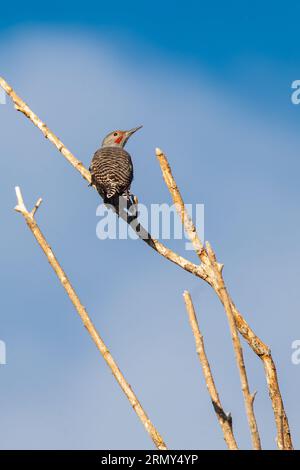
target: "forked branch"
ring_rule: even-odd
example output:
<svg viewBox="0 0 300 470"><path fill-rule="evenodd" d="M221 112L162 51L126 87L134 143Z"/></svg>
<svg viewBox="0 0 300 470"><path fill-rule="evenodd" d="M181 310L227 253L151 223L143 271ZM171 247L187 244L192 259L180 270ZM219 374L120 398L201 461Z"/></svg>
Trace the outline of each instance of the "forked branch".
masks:
<svg viewBox="0 0 300 470"><path fill-rule="evenodd" d="M218 296L222 300L228 321L235 355L240 377L242 392L244 397L246 412L251 434L253 448L257 450L261 449L260 439L253 407L253 399L249 389L249 385L244 361L243 352L236 326L234 316L222 275L222 265L218 265L216 258L208 242L205 250L197 234L196 228L188 214L183 200L174 178L172 174L170 166L164 153L160 149L156 149L156 154L160 164L164 179L173 199L186 232L194 246L196 252L202 262L202 266L206 269L210 283ZM191 309L191 300L187 297L187 298Z"/></svg>
<svg viewBox="0 0 300 470"><path fill-rule="evenodd" d="M196 252L202 262L201 266L206 274L203 279L210 284L223 304L228 320L240 375L246 410L252 438L253 447L260 450L260 440L253 408L255 394L250 393L244 362L242 349L238 336L236 332L236 328L245 339L253 350L263 361L269 392L274 414L277 431L277 444L280 450L289 450L293 449L288 421L284 408L279 387L275 365L272 358L270 350L255 334L237 309L231 299L226 288L222 273L224 265L218 262L215 254L212 248L207 241L205 250L197 234L196 228L188 214L182 197L172 173L171 168L165 155L158 147L155 152L162 171L164 180L169 190L186 232L194 246Z"/></svg>
<svg viewBox="0 0 300 470"><path fill-rule="evenodd" d="M284 450L292 450L293 448L289 426L282 399L279 387L275 365L269 348L257 336L237 309L230 297L226 288L222 273L224 265L218 262L215 254L212 248L208 242L206 244L206 249L204 249L201 241L198 237L195 225L194 225L187 212L181 195L172 173L169 163L165 154L158 147L155 152L162 171L164 180L169 190L185 229L201 261L203 270L207 275L202 278L210 284L223 304L229 323L241 377L242 389L244 394L246 407L254 448L260 448L260 442L255 417L253 411L253 405L255 394L250 393L243 359L243 355L239 343L239 339L235 333L235 328L233 324L233 319L238 330L248 343L253 350L263 362L271 401L273 409L277 431L277 444L279 449ZM203 247L200 251L198 247Z"/></svg>
<svg viewBox="0 0 300 470"><path fill-rule="evenodd" d="M274 413L277 430L277 443L279 448L288 450L293 448L290 433L288 421L284 408L280 392L275 365L271 355L270 349L263 342L254 332L243 317L234 304L228 293L226 293L226 302L229 301L238 330L256 354L260 357L263 362L270 396ZM17 95L13 89L4 79L0 77L0 85L10 97L14 103L16 109L21 112L37 126L46 138L50 140L75 169L90 183L91 179L90 173L78 159L72 154L58 138L38 117L21 98ZM161 255L178 266L212 285L213 282L217 283L209 269L209 263L204 263L200 266L192 263L166 247L160 241L153 239L150 235L144 238L137 230L137 234L150 246ZM202 262L203 258L208 259L207 252L199 244L195 238L195 248ZM224 305L225 299L220 289L218 292L218 296ZM218 263L220 272L222 272L222 264ZM176 188L174 188L174 194L176 194Z"/></svg>
<svg viewBox="0 0 300 470"><path fill-rule="evenodd" d="M167 448L161 436L152 423L143 408L128 382L126 380L107 347L94 326L85 308L82 304L69 279L59 263L46 239L38 226L34 216L36 211L42 202L41 198L39 198L32 211L28 211L24 203L20 188L16 186L17 205L15 208L16 211L22 214L27 224L47 258L50 264L74 306L88 332L124 393L150 436L157 449L166 450Z"/></svg>

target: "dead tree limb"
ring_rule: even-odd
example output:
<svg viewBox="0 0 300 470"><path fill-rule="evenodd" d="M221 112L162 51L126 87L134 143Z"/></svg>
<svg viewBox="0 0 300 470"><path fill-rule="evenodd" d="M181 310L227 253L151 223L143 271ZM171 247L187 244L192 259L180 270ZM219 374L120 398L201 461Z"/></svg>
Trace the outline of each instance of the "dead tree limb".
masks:
<svg viewBox="0 0 300 470"><path fill-rule="evenodd" d="M261 446L260 439L253 406L254 399L250 392L248 380L244 360L242 347L235 322L234 316L222 275L222 270L223 266L218 265L212 250L208 242L205 250L202 243L199 238L195 226L186 210L185 205L175 180L172 174L170 166L165 155L160 149L156 149L156 153L162 172L164 180L169 190L180 217L185 230L189 237L202 264L207 270L212 286L223 303L229 325L235 355L240 377L242 391L244 398L246 412L251 435L252 443L254 450L260 450Z"/></svg>
<svg viewBox="0 0 300 470"><path fill-rule="evenodd" d="M191 296L189 292L185 291L183 295L189 320L195 341L196 349L202 369L208 391L219 423L222 430L225 442L230 450L237 450L238 448L233 432L231 415L224 412L214 380L208 359L206 354L203 336L200 330Z"/></svg>
<svg viewBox="0 0 300 470"><path fill-rule="evenodd" d="M171 168L165 154L157 147L156 155L160 165L164 180L169 190L186 232L194 246L196 252L202 263L201 266L206 274L205 281L209 283L216 293L223 305L227 315L239 369L247 414L252 438L252 442L255 449L260 449L260 440L253 408L255 394L250 393L243 357L243 353L236 330L237 329L246 340L256 354L260 357L263 362L271 401L273 409L277 431L277 444L279 449L284 450L289 450L293 449L288 421L285 411L279 387L275 365L272 358L270 350L255 334L241 315L236 308L229 295L224 281L222 272L224 265L218 262L215 254L208 241L205 249L197 234L196 228L187 212L184 202L175 180L172 174Z"/></svg>
<svg viewBox="0 0 300 470"><path fill-rule="evenodd" d="M76 158L65 146L62 142L48 127L29 107L16 93L7 83L4 79L0 77L0 85L6 92L13 102L16 110L24 114L43 134L60 152L66 159L81 175L90 185L91 183L91 176L89 171L84 167L83 163ZM151 237L151 236L139 223L139 227L135 231L140 238L158 253L170 261L176 264L186 271L199 277L205 276L205 273L202 272L202 268L179 255L165 246L159 241ZM127 217L124 212L119 214L127 222Z"/></svg>
<svg viewBox="0 0 300 470"><path fill-rule="evenodd" d="M263 361L269 393L274 413L277 431L277 444L280 449L291 450L293 448L289 426L282 399L279 387L276 369L269 347L256 335L234 304L228 294L236 325L240 333L248 343L258 357ZM16 109L21 112L39 128L45 137L49 139L76 170L90 183L91 177L89 172L79 160L74 157L74 156L56 136L38 117L21 98L17 95L13 89L4 79L0 77L0 85L12 100ZM150 237L141 237L137 230L137 233L146 243L162 256L181 267L183 269L200 278L212 285L212 280L209 274L208 267L200 266L192 263L166 247L160 242ZM222 264L219 264L220 271L222 271ZM221 302L223 303L222 297Z"/></svg>
<svg viewBox="0 0 300 470"><path fill-rule="evenodd" d="M66 292L74 306L88 332L101 354L128 400L150 436L157 449L166 450L167 448L161 436L148 417L138 399L116 363L107 347L94 326L85 308L82 304L69 279L59 263L46 239L40 229L34 217L36 211L42 202L42 198L39 198L32 211L28 211L24 203L20 188L16 186L17 205L15 208L16 211L22 214L27 224L47 258L50 264Z"/></svg>

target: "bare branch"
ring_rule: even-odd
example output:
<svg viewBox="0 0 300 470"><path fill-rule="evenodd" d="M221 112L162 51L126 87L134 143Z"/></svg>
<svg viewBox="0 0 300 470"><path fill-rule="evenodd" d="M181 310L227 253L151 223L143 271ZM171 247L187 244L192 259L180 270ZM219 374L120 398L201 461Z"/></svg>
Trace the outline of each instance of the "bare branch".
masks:
<svg viewBox="0 0 300 470"><path fill-rule="evenodd" d="M107 347L94 326L85 308L82 304L72 285L55 256L50 246L38 226L34 218L34 211L28 212L24 204L20 188L16 186L16 193L18 204L15 209L22 214L27 224L46 256L50 264L74 306L84 325L101 354L128 400L150 436L157 449L166 450L167 448L161 436L150 420L128 382L126 380ZM40 198L34 208L39 206L41 200Z"/></svg>
<svg viewBox="0 0 300 470"><path fill-rule="evenodd" d="M27 212L27 210L24 203L21 191L19 186L16 186L15 189L17 200L17 205L15 206L15 210L18 212L22 213L23 212Z"/></svg>
<svg viewBox="0 0 300 470"><path fill-rule="evenodd" d="M10 97L15 105L15 108L27 117L60 152L67 160L81 175L90 185L91 183L91 177L90 173L78 159L67 149L63 143L39 118L8 84L4 79L0 77L0 85ZM165 258L181 267L183 269L198 277L205 279L206 275L203 271L201 267L191 262L168 248L159 241L153 238L139 223L136 228L134 224L130 224L137 234L144 242L158 253ZM121 212L117 214L127 222L128 222L126 212Z"/></svg>
<svg viewBox="0 0 300 470"><path fill-rule="evenodd" d="M248 380L243 356L243 352L236 326L233 314L221 273L221 268L217 263L215 255L208 243L206 245L206 250L203 249L202 243L198 237L195 226L188 215L181 195L171 171L171 169L166 157L160 149L156 149L156 154L160 164L164 179L171 194L174 203L175 203L185 229L191 240L199 257L207 271L210 279L210 283L222 301L224 306L228 321L234 350L241 381L242 390L244 397L246 411L252 439L253 448L257 450L261 449L259 434L253 408L253 402L249 388Z"/></svg>
<svg viewBox="0 0 300 470"><path fill-rule="evenodd" d="M240 333L263 362L270 396L274 413L277 430L277 444L280 449L293 449L287 416L286 415L279 387L276 369L269 347L256 335L233 303L228 295L234 316L236 325ZM90 183L91 181L91 176L89 172L83 165L64 145L32 111L14 91L3 78L0 77L0 85L11 98L14 103L17 110L21 112L33 122L41 131L45 137L49 139L76 170ZM137 230L137 234L151 247L161 255L178 266L212 285L211 271L209 272L208 266L198 266L178 255L150 236L145 238ZM198 247L199 256L206 257L206 251ZM223 265L219 263L219 270L222 272Z"/></svg>
<svg viewBox="0 0 300 470"><path fill-rule="evenodd" d="M253 403L256 397L257 393L257 391L254 391L251 395L251 399L252 403Z"/></svg>
<svg viewBox="0 0 300 470"><path fill-rule="evenodd" d="M31 212L32 217L34 217L34 216L36 212L40 206L42 202L42 198L39 198L36 203Z"/></svg>
<svg viewBox="0 0 300 470"><path fill-rule="evenodd" d="M224 282L222 273L224 265L218 262L214 252L208 242L204 250L203 245L196 233L196 229L187 212L181 195L171 171L171 168L165 155L160 149L156 149L156 153L162 172L164 180L169 190L185 229L191 240L194 246L195 250L202 262L201 266L206 275L201 277L212 286L222 303L226 312L229 323L238 363L249 424L251 432L253 444L255 448L260 448L260 442L255 418L253 410L253 404L244 367L243 356L239 339L235 331L236 328L263 362L270 397L273 409L277 431L277 444L279 449L284 450L289 450L293 449L289 426L282 399L279 387L276 369L269 347L264 344L253 331L237 309L228 293Z"/></svg>
<svg viewBox="0 0 300 470"><path fill-rule="evenodd" d="M237 363L239 371L242 390L244 397L246 411L252 439L252 445L255 450L260 450L261 446L260 439L253 406L253 399L250 391L244 360L242 347L235 322L233 311L221 272L218 267L216 257L208 241L206 244L206 249L209 258L210 266L214 273L214 278L212 285L215 291L222 302L227 316Z"/></svg>
<svg viewBox="0 0 300 470"><path fill-rule="evenodd" d="M215 384L208 359L206 354L204 342L202 333L200 331L194 308L194 306L189 292L185 291L183 295L188 315L191 328L195 339L196 349L202 368L208 391L219 423L222 430L225 442L230 450L237 450L238 448L233 432L231 415L224 412Z"/></svg>
<svg viewBox="0 0 300 470"><path fill-rule="evenodd" d="M200 260L202 260L206 255L203 245L198 236L195 225L193 223L185 207L185 205L178 188L175 180L172 174L171 169L166 157L161 150L157 147L156 153L162 172L164 180L171 194L172 198L180 217L185 230L187 233L191 241Z"/></svg>

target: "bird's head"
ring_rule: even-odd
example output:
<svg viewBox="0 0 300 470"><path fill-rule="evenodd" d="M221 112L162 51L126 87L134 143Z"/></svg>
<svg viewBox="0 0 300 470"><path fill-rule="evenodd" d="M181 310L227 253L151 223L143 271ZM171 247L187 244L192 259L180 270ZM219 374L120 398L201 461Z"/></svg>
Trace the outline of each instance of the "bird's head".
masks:
<svg viewBox="0 0 300 470"><path fill-rule="evenodd" d="M132 134L136 132L138 130L142 128L142 126L140 126L127 131L116 130L109 133L104 139L102 143L102 147L121 147L123 148Z"/></svg>

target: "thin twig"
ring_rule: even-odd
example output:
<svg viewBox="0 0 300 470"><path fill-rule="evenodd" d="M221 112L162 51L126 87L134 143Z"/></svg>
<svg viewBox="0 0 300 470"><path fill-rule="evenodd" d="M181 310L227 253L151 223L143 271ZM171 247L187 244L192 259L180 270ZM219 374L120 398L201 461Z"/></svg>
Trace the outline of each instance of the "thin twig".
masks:
<svg viewBox="0 0 300 470"><path fill-rule="evenodd" d="M198 236L195 227L186 210L182 197L178 188L167 159L164 153L158 147L155 152L162 171L164 180L169 190L185 229L199 257L202 262L201 266L206 274L206 279L202 278L212 286L221 301L223 305L228 319L233 343L238 364L249 424L254 448L260 449L260 440L253 409L253 405L254 399L252 394L250 393L246 374L241 346L236 330L237 329L246 340L253 350L263 361L269 393L272 404L277 432L277 444L279 449L284 450L291 450L293 448L288 421L285 411L279 387L275 365L271 355L270 349L257 337L235 306L228 293L225 285L222 273L224 265L218 262L214 253L209 243L206 244L206 251Z"/></svg>
<svg viewBox="0 0 300 470"><path fill-rule="evenodd" d="M16 186L17 205L15 208L16 211L21 213L30 229L46 256L50 264L74 306L84 325L110 369L122 390L127 397L134 410L146 429L157 449L166 450L167 448L161 436L150 420L128 382L126 380L112 356L110 352L94 326L85 308L81 302L66 274L59 263L46 239L39 228L35 219L34 215L40 204L41 200L40 198L30 213L24 203L20 188Z"/></svg>
<svg viewBox="0 0 300 470"><path fill-rule="evenodd" d="M293 448L288 421L280 392L275 364L272 357L269 347L256 335L230 298L231 307L235 317L235 322L240 333L263 362L266 376L269 393L271 399L277 430L277 444L279 448L289 450ZM45 137L49 139L76 170L90 183L91 181L91 176L88 170L74 156L45 124L37 117L20 97L15 92L4 79L0 77L0 85L10 97L14 103L17 110L21 112L28 118L41 130ZM207 267L204 271L203 266L198 266L181 257L158 241L150 237L148 239L141 237L146 243L162 256L181 267L183 269L211 284L211 279L207 271ZM222 264L219 263L219 269L222 270ZM206 251L200 250L205 255Z"/></svg>
<svg viewBox="0 0 300 470"><path fill-rule="evenodd" d="M31 212L31 215L33 218L37 210L41 204L42 202L42 198L39 198L36 203Z"/></svg>
<svg viewBox="0 0 300 470"><path fill-rule="evenodd" d="M219 423L222 430L225 442L230 450L237 450L238 448L233 432L231 415L224 412L215 384L208 359L206 354L203 336L199 328L199 326L195 312L194 306L189 292L185 291L183 295L190 324L194 337L196 346L196 350L201 364L208 391Z"/></svg>

